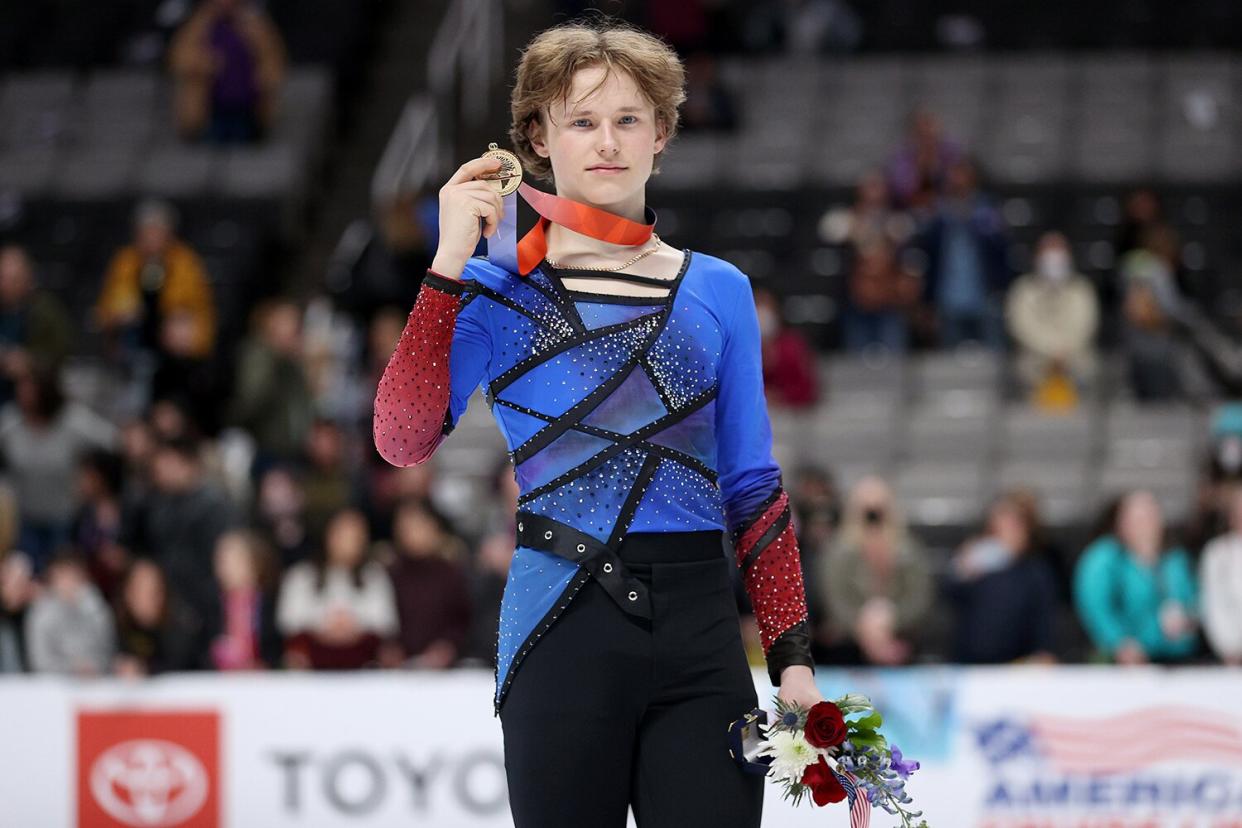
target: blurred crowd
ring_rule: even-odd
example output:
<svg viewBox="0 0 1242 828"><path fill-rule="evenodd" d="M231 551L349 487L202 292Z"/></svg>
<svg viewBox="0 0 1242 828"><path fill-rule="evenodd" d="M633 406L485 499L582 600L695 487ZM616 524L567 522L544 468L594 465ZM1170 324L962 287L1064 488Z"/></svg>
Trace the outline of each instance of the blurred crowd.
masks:
<svg viewBox="0 0 1242 828"><path fill-rule="evenodd" d="M135 209L132 241L114 252L90 320L80 325L54 297L38 288L37 265L16 243L0 247L0 360L4 405L0 416L0 671L140 675L171 670L280 668L347 669L375 666L425 668L490 662L500 597L512 551L516 486L507 456L498 456L494 490L485 510L472 505L474 535L465 538L438 502L432 466L398 469L382 462L369 442L372 392L404 325L406 310L392 305L374 314L366 331L324 301L305 303L277 295L253 308L248 335L236 343L220 341L213 292L201 257L178 236L176 210L164 201L144 201ZM98 352L70 366L76 336L88 337Z"/></svg>
<svg viewBox="0 0 1242 828"><path fill-rule="evenodd" d="M514 546L517 491L510 459L498 454L482 501L433 461L403 470L385 464L371 446L371 395L405 323L433 246L435 219L410 194L380 207L364 241L334 258L325 282L333 297L305 301L276 293L253 307L239 342L220 335L227 321L202 254L186 241L174 205L145 199L134 209L131 239L115 251L105 272L88 319L77 318L39 281L40 265L18 242L0 245L0 672L138 676L181 670L443 669L492 664L499 607ZM1102 516L1088 544L1070 544L1044 529L1038 497L1015 489L988 506L971 538L946 557L928 548L885 479L870 477L839 493L828 468L789 469L818 662L824 665L1076 661L1242 664L1242 410L1225 406L1217 418L1196 509L1187 525L1169 528L1157 499L1141 489L1124 494ZM1104 280L1080 274L1070 243L1056 227L1045 228L1026 267L1016 267L1005 219L968 150L944 131L934 112L918 111L886 165L861 177L852 206L825 216L820 236L848 251L837 325L842 350L856 354L970 346L1009 351L1020 393L1043 410L1072 409L1099 380L1103 350L1119 350L1133 396L1140 401L1183 400L1196 353L1212 364L1223 387L1242 387L1242 351L1201 317L1182 282L1180 240L1154 192L1143 187L1129 194L1116 241L1117 268ZM207 0L182 22L168 44L178 130L187 140L229 144L262 141L287 62L281 36L257 3ZM667 35L688 58L687 130L732 129L740 113L710 54L719 48L807 54L854 48L862 35L858 18L843 1L774 2L751 4L649 3L632 17ZM755 296L771 405L808 408L821 399L817 353L797 329L783 323L779 296L761 287ZM752 660L763 658L741 583L737 602Z"/></svg>
<svg viewBox="0 0 1242 828"><path fill-rule="evenodd" d="M912 112L908 136L886 165L860 177L851 206L827 210L820 222L820 238L843 248L845 276L838 299L837 330L841 349L857 355L884 351L899 354L938 349L983 348L1011 356L1014 393L1048 412L1072 409L1096 390L1104 352L1120 355L1128 396L1140 402L1169 402L1234 393L1220 366L1236 361L1239 350L1187 284L1178 231L1167 218L1159 196L1149 187L1135 188L1125 197L1114 243L1116 266L1100 275L1083 275L1067 236L1056 227L1045 228L1028 255L1020 254L998 202L981 184L980 171L968 152L945 133L934 111ZM803 376L791 363L810 360L810 349L784 346L768 356L777 399L792 405L815 403L817 396L797 380L781 381L780 377ZM798 337L777 321L770 326L774 336Z"/></svg>
<svg viewBox="0 0 1242 828"><path fill-rule="evenodd" d="M1095 662L1120 664L1242 663L1242 486L1217 482L1196 519L1216 526L1203 542L1193 540L1193 531L1171 532L1157 498L1143 490L1128 491L1107 506L1085 548L1067 548L1042 526L1038 496L1019 488L1003 494L988 506L976 532L944 561L934 556L907 523L900 504L886 481L872 476L860 481L838 502L828 474L808 467L797 476L796 502L818 663L893 666L931 659L963 664Z"/></svg>
<svg viewBox="0 0 1242 828"><path fill-rule="evenodd" d="M278 295L257 305L241 342L221 342L212 290L200 256L178 236L175 208L151 199L136 206L132 240L114 253L88 324L81 327L38 282L38 265L15 243L0 249L0 363L5 404L0 414L0 670L138 676L170 670L443 668L491 663L499 605L513 549L516 487L509 458L499 455L483 502L463 494L434 462L401 470L383 463L369 443L372 390L403 328L408 304L381 304L362 321L322 299L306 303ZM900 664L930 659L977 663L1096 658L1125 663L1242 660L1242 410L1226 406L1218 416L1197 512L1176 541L1151 493L1131 491L1111 506L1086 548L1065 549L1042 530L1038 498L1017 490L989 505L976 535L947 559L926 550L885 480L867 477L839 500L829 470L796 469L792 489L821 664ZM1008 284L1005 299L989 290L982 253L995 226L988 209L933 194L921 173L906 190L877 175L865 178L848 229L859 250L859 296L899 294L903 310L933 297L927 311L946 344L1004 336L1005 304L1015 340L1028 325L1031 341L1016 362L1035 385L1060 371L1076 382L1089 365L1099 297L1074 274L1064 239L1052 232L1040 242L1036 271ZM775 298L760 289L755 296L773 405L801 405L815 400L816 356L780 322ZM899 269L890 238L918 225L888 194L901 191L907 211L921 210L945 262L932 293L920 289L920 277ZM858 321L859 348L903 345L907 320L872 303ZM70 386L67 360L84 330L97 342L95 392ZM974 193L974 176L962 159L945 166L947 192ZM1127 304L1159 308L1159 289L1140 280ZM756 664L762 659L742 589L737 598ZM1075 332L1065 343L1047 329L1056 323ZM1165 234L1132 229L1143 245ZM975 276L948 275L964 259ZM1158 254L1138 246L1144 262Z"/></svg>

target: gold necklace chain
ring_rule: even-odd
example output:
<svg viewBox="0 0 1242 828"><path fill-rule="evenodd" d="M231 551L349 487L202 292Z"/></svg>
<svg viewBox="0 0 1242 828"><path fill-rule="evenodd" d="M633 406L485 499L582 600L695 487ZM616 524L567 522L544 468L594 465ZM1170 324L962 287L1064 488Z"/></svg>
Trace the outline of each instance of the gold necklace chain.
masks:
<svg viewBox="0 0 1242 828"><path fill-rule="evenodd" d="M621 265L615 266L573 266L563 267L557 262L545 256L546 263L555 269L564 269L603 272L615 272L623 270L654 253L661 247L659 235L653 232L652 237L655 244L636 255Z"/></svg>

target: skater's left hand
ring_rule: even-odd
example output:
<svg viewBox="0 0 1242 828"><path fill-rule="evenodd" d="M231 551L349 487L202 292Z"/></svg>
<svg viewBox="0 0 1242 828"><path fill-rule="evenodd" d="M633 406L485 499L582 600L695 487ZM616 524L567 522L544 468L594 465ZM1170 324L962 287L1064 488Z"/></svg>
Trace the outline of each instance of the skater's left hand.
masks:
<svg viewBox="0 0 1242 828"><path fill-rule="evenodd" d="M787 703L794 703L808 709L817 703L825 700L815 682L811 668L804 665L790 665L781 671L781 683L778 693L778 698Z"/></svg>

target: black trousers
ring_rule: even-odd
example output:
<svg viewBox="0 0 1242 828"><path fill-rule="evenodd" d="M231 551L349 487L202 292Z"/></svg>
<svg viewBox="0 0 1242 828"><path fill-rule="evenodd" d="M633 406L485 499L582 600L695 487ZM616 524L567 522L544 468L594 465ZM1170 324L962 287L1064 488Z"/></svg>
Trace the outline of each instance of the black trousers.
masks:
<svg viewBox="0 0 1242 828"><path fill-rule="evenodd" d="M519 666L500 711L510 803L516 828L625 828L629 805L639 828L754 828L760 825L764 777L744 773L728 754L727 725L758 705L741 637L731 578L732 561L723 555L721 532L630 533L618 551L631 573L649 587L652 600L651 621L626 614L593 579L587 582Z"/></svg>

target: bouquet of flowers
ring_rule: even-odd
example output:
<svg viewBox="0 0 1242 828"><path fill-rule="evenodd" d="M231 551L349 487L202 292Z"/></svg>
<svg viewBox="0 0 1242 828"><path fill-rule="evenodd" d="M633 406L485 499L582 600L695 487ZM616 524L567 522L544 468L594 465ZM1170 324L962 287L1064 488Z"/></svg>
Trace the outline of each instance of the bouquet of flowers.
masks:
<svg viewBox="0 0 1242 828"><path fill-rule="evenodd" d="M902 828L929 828L920 811L909 809L912 800L905 790L906 781L920 764L905 758L897 746L889 744L879 730L883 719L868 698L852 693L837 700L820 702L809 709L774 698L775 714L757 710L743 721L757 727L763 737L752 732L747 744L741 743L746 735L739 733L737 756L744 752L743 764L759 769L783 788L783 796L797 805L807 796L818 806L848 800L853 828L868 826L871 805L900 818Z"/></svg>

